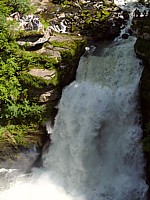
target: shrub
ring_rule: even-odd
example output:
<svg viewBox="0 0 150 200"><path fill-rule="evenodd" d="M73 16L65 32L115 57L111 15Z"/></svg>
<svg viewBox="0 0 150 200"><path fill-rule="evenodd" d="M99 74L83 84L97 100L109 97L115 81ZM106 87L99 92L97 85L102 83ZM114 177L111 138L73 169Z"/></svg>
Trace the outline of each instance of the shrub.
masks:
<svg viewBox="0 0 150 200"><path fill-rule="evenodd" d="M43 122L45 119L46 108L43 104L42 106L35 103L32 103L27 100L25 100L19 103L12 103L3 106L3 108L1 118L6 121L8 125L9 123L14 124L29 124L29 125L33 123L39 124ZM1 123L2 124L3 124L2 120Z"/></svg>
<svg viewBox="0 0 150 200"><path fill-rule="evenodd" d="M23 14L29 12L30 8L30 4L29 0L6 0L5 5L6 3L6 6L11 8L12 12L19 12Z"/></svg>

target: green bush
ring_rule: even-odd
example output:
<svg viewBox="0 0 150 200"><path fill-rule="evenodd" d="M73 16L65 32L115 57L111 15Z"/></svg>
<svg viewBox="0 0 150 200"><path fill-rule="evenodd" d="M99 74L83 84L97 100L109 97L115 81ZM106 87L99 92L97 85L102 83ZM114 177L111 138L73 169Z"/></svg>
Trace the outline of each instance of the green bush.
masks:
<svg viewBox="0 0 150 200"><path fill-rule="evenodd" d="M34 123L38 124L42 123L45 119L46 108L45 106L37 105L36 103L32 103L27 100L25 100L20 103L12 103L3 106L2 111L1 119L6 120L7 124L11 123L12 124L30 124ZM1 123L3 124L2 120Z"/></svg>
<svg viewBox="0 0 150 200"><path fill-rule="evenodd" d="M32 76L27 73L28 69L35 67L42 68L46 68L50 69L55 67L56 60L44 55L38 55L34 53L30 52L30 53L25 51L20 48L16 41L16 37L15 32L10 29L10 23L6 21L6 16L13 12L18 11L22 13L29 11L29 1L25 0L26 1L20 0L0 0L0 10L1 8L0 17L1 22L0 25L0 110L1 108L0 122L1 126L9 125L14 124L16 125L21 124L30 124L34 123L37 124L42 122L45 118L46 107L37 104L29 101L28 92L28 87L25 86L31 86L40 89L50 84L45 80L39 77Z"/></svg>
<svg viewBox="0 0 150 200"><path fill-rule="evenodd" d="M23 14L29 12L30 10L30 1L28 0L6 0L5 3L6 6L11 8L11 11L14 12L19 12Z"/></svg>

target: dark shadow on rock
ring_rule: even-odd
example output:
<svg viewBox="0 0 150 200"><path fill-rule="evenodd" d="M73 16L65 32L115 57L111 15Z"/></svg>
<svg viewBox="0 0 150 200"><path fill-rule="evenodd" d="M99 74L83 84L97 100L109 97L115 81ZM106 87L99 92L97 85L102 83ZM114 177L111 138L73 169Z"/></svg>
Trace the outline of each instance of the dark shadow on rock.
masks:
<svg viewBox="0 0 150 200"><path fill-rule="evenodd" d="M44 144L39 154L39 155L31 167L32 168L38 168L43 167L43 159L42 161L43 154L44 154L48 153L51 142L50 136L47 135L47 139Z"/></svg>

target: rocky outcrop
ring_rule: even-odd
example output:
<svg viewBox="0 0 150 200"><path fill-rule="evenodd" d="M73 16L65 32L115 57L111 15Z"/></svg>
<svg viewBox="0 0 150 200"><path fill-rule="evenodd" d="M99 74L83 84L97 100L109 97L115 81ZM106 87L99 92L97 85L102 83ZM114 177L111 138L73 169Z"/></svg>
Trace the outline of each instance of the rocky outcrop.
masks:
<svg viewBox="0 0 150 200"><path fill-rule="evenodd" d="M138 38L135 44L135 51L138 57L142 59L143 60L144 68L141 79L140 86L140 96L141 110L142 118L143 136L142 143L145 156L147 162L146 164L147 182L149 186L150 184L150 58L150 44L149 35L148 31L147 34L143 28L144 26L145 28L145 23L147 23L150 19L148 18L141 18L137 19L134 19L133 24L134 28L134 32L137 36ZM150 189L148 192L148 200L150 197ZM145 29L149 30L150 26Z"/></svg>
<svg viewBox="0 0 150 200"><path fill-rule="evenodd" d="M36 33L35 31L35 34L33 34L34 32L31 31L31 34L28 33L26 36L24 33L24 36L19 38L17 42L21 47L23 46L26 50L30 50L33 47L41 45L41 46L49 40L52 33L51 32L48 28L47 30L44 30L40 33Z"/></svg>
<svg viewBox="0 0 150 200"><path fill-rule="evenodd" d="M43 12L42 14L45 19L49 21L50 25L50 29L55 32L62 33L72 33L77 35L79 34L87 37L93 40L93 39L97 40L106 39L112 39L117 36L120 32L120 28L125 21L129 19L128 18L129 14L127 12L123 12L120 8L116 7L112 2L105 3L107 2L91 1L82 1L79 3L78 1L74 2L71 1L63 6L59 6L58 11L54 11L50 19L46 16L49 16L50 9L47 10L47 12Z"/></svg>
<svg viewBox="0 0 150 200"><path fill-rule="evenodd" d="M133 32L137 37L138 38L145 40L150 40L150 26L148 25L150 17L148 16L149 17L134 18L132 24L132 30Z"/></svg>
<svg viewBox="0 0 150 200"><path fill-rule="evenodd" d="M37 127L28 130L28 132L24 135L23 136L21 132L12 132L12 130L6 127L3 133L1 133L4 140L0 142L0 166L1 168L5 168L20 169L24 171L28 171L32 164L33 163L35 162L39 155L44 145L43 145L47 140L46 130L42 127L41 128ZM22 141L20 142L22 143L18 144L18 140ZM15 136L19 135L18 136L18 137Z"/></svg>
<svg viewBox="0 0 150 200"><path fill-rule="evenodd" d="M146 62L144 62L144 69L142 74L140 87L141 101L141 110L142 118L143 136L142 143L146 161L146 169L147 183L150 187L150 97L149 99L150 95L150 64L149 64ZM150 189L149 187L148 194L148 200L150 197Z"/></svg>
<svg viewBox="0 0 150 200"><path fill-rule="evenodd" d="M45 107L47 116L53 125L54 118L57 112L56 106L60 98L63 87L70 83L75 79L76 71L80 57L84 52L87 44L87 40L80 36L71 36L58 34L50 37L48 41L43 44L40 49L34 50L34 54L41 60L41 66L38 68L32 68L27 71L21 72L20 82L28 92L28 97L30 102L37 103L40 105ZM39 165L41 153L43 148L45 148L45 143L50 139L46 131L45 126L42 127L42 129L37 126L37 128L31 128L32 131L26 129L26 135L24 132L19 134L20 130L12 132L12 130L5 130L5 134L8 132L7 136L8 140L5 141L3 145L0 142L0 152L2 148L2 150L0 166L11 166L13 167L17 160L18 163L18 168L21 163L22 158L26 158L26 162L30 163L30 167L35 160L34 166ZM35 156L30 160L30 157L27 156L31 150ZM42 62L49 63L51 66L51 69L48 65L46 70ZM3 148L3 146L7 147L8 148ZM28 54L29 52L32 50L28 50ZM11 156L9 155L11 151ZM46 59L46 61L43 60Z"/></svg>

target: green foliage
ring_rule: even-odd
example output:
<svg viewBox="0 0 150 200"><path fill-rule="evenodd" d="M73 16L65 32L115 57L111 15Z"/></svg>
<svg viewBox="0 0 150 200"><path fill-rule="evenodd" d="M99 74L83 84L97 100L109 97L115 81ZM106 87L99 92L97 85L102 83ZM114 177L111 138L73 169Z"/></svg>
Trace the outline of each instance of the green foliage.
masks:
<svg viewBox="0 0 150 200"><path fill-rule="evenodd" d="M42 55L42 54L40 55L33 53L30 55L33 57L34 63L34 67L39 68L50 69L52 69L58 66L56 65L58 64L55 58L51 57L48 55Z"/></svg>
<svg viewBox="0 0 150 200"><path fill-rule="evenodd" d="M7 0L0 0L0 11L1 9L0 15L1 17L1 15L6 16L9 14L11 14L9 13L13 10L11 9L13 8L6 6ZM3 21L1 21L1 24L3 24ZM5 20L6 20L6 19L5 18Z"/></svg>
<svg viewBox="0 0 150 200"><path fill-rule="evenodd" d="M40 21L44 26L45 29L49 27L49 23L41 16L40 17Z"/></svg>
<svg viewBox="0 0 150 200"><path fill-rule="evenodd" d="M51 42L51 46L52 44L55 48L56 47L62 48L61 53L61 55L62 61L66 61L72 58L75 54L77 46L77 43L74 41L69 41L71 40L60 42L55 40Z"/></svg>
<svg viewBox="0 0 150 200"><path fill-rule="evenodd" d="M1 111L0 120L0 135L3 130L5 130L1 127L7 126L7 131L13 135L17 134L16 135L15 139L17 142L22 141L23 135L18 135L19 129L17 131L17 126L22 127L23 125L30 126L33 124L39 124L43 122L47 116L47 109L46 105L40 105L36 103L34 98L38 98L37 96L41 94L42 89L50 85L56 86L59 84L60 76L58 65L58 61L50 55L41 55L34 52L27 52L17 44L16 39L23 37L28 37L32 34L38 34L42 35L42 33L32 32L28 31L28 32L23 31L17 32L13 29L16 25L14 21L10 22L6 21L6 17L11 13L17 11L23 13L28 11L28 1L18 0L0 0L0 10L1 8L0 17L1 22L0 25L0 113ZM66 60L70 58L73 60L74 57L83 43L77 40L73 41L69 40L61 43L62 42L53 41L53 46L62 47L62 59ZM54 69L56 70L56 75L50 80L46 80L42 78L30 75L28 71L33 68ZM30 95L34 89L38 93ZM68 34L66 37L69 38Z"/></svg>
<svg viewBox="0 0 150 200"><path fill-rule="evenodd" d="M62 41L60 42L55 40L51 42L51 46L52 44L55 48L56 47L62 48L61 53L62 62L65 62L70 60L70 58L72 63L72 59L75 59L75 55L79 52L78 51L82 49L82 45L84 48L85 44L85 41L83 40L77 39L73 39L75 40L67 40L62 42Z"/></svg>
<svg viewBox="0 0 150 200"><path fill-rule="evenodd" d="M20 93L20 84L18 78L16 76L16 71L18 70L18 66L15 62L15 58L7 58L5 63L2 59L1 57L0 59L0 83L1 81L0 88L0 101L7 103L7 102L11 101L15 101L17 100Z"/></svg>
<svg viewBox="0 0 150 200"><path fill-rule="evenodd" d="M28 30L30 31L21 30L19 31L14 31L15 37L15 39L25 38L33 36L41 37L40 36L42 37L44 34L42 31L32 30L33 31Z"/></svg>
<svg viewBox="0 0 150 200"><path fill-rule="evenodd" d="M20 69L21 71L25 71L30 69L33 68L38 68L42 69L40 68L47 69L52 69L56 67L57 67L57 62L55 58L49 57L49 55L40 55L36 53L32 52L28 52L24 50L21 50L17 52L16 51L15 56L16 58Z"/></svg>
<svg viewBox="0 0 150 200"><path fill-rule="evenodd" d="M3 105L2 110L1 120L2 119L6 121L4 122L8 122L12 124L24 124L29 125L32 123L42 123L45 119L46 108L45 106L37 105L36 103L32 103L27 100L25 100L19 103L14 102L10 102L10 104ZM3 122L2 123L3 125Z"/></svg>
<svg viewBox="0 0 150 200"><path fill-rule="evenodd" d="M14 146L21 145L29 147L28 146L30 145L31 141L31 140L29 137L30 141L28 141L27 136L29 132L31 134L36 132L38 127L32 124L31 125L27 125L21 124L23 125L18 125L10 124L12 125L8 125L4 127L0 127L0 141L2 142L6 142L7 140L10 144L11 142L13 146L16 145Z"/></svg>
<svg viewBox="0 0 150 200"><path fill-rule="evenodd" d="M29 12L30 10L30 4L29 0L5 0L5 5L8 7L10 7L12 12L19 12L23 14Z"/></svg>
<svg viewBox="0 0 150 200"><path fill-rule="evenodd" d="M42 88L47 86L49 83L49 81L44 79L40 77L29 75L31 74L24 72L26 73L21 73L20 78L19 76L20 80L20 81L22 84L23 85L27 88L32 86L33 87L37 89L42 89Z"/></svg>
<svg viewBox="0 0 150 200"><path fill-rule="evenodd" d="M51 79L50 83L55 86L59 85L60 81L59 83L60 78L59 80L60 76L61 75L57 72L55 76Z"/></svg>
<svg viewBox="0 0 150 200"><path fill-rule="evenodd" d="M31 86L37 89L42 89L42 87L46 87L49 83L48 81L43 79L39 77L32 76L26 72L33 67L49 69L54 68L57 63L55 59L45 55L38 55L35 53L27 52L19 47L15 39L21 35L18 34L26 34L24 33L15 34L17 33L10 28L15 26L14 22L6 22L6 16L13 12L18 11L22 13L29 11L29 1L15 0L5 0L7 1L0 0L0 10L1 8L0 17L1 22L0 25L0 113L1 111L0 119L0 125L3 126L14 124L12 125L20 125L24 124L29 125L33 123L37 124L42 123L45 119L46 107L32 102L28 95L28 91ZM55 82L57 80L52 80Z"/></svg>
<svg viewBox="0 0 150 200"><path fill-rule="evenodd" d="M68 41L64 42L65 41L61 42L57 41L58 40L53 40L52 42L51 40L51 45L54 47L67 48L67 44L69 44L69 42Z"/></svg>
<svg viewBox="0 0 150 200"><path fill-rule="evenodd" d="M63 61L66 62L64 61L69 61L72 57L71 51L67 50L63 50L62 52L61 50L61 56Z"/></svg>

